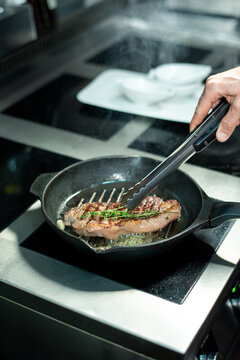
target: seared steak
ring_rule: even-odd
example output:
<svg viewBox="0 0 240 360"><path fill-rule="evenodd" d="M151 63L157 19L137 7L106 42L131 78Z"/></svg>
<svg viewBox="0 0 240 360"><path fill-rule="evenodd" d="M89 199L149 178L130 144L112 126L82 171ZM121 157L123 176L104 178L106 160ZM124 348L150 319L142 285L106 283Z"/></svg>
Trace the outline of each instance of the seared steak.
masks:
<svg viewBox="0 0 240 360"><path fill-rule="evenodd" d="M129 212L122 206L120 202L112 203L99 202L93 203L86 203L78 207L71 208L64 216L64 224L71 227L73 231L82 236L95 237L103 237L107 239L116 239L123 234L134 233L139 233L154 232L163 228L171 222L179 218L181 214L181 205L175 200L170 200L164 201L160 198L156 196L147 196L142 202L134 211Z"/></svg>

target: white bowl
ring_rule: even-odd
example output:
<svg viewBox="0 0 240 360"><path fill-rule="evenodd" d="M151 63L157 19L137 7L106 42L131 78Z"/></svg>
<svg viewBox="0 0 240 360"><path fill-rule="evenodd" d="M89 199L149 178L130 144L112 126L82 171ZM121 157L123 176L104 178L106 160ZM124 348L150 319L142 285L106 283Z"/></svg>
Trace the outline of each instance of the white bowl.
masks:
<svg viewBox="0 0 240 360"><path fill-rule="evenodd" d="M185 97L192 96L196 96L196 93L200 91L201 88L202 90L203 85L200 83L192 83L194 84L178 85L172 85L172 89L174 93L174 96L179 97Z"/></svg>
<svg viewBox="0 0 240 360"><path fill-rule="evenodd" d="M184 85L196 83L200 83L210 74L212 70L211 66L198 64L184 63L171 63L167 64L163 64L151 70L148 75L152 79L160 81L168 85Z"/></svg>
<svg viewBox="0 0 240 360"><path fill-rule="evenodd" d="M135 103L147 104L151 104L165 100L169 98L174 94L173 90L165 86L161 86L161 85L147 78L142 76L143 77L133 76L135 77L126 78L120 82L122 93L131 101Z"/></svg>

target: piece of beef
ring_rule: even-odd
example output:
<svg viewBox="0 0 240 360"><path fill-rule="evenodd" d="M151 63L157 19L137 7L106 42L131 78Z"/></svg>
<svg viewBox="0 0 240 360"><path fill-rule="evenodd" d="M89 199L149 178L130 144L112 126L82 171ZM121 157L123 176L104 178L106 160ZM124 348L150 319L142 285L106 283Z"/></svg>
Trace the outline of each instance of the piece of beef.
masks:
<svg viewBox="0 0 240 360"><path fill-rule="evenodd" d="M164 201L160 198L156 196L147 196L142 202L133 212L133 216L131 218L131 212L128 213L130 217L112 217L108 218L109 210L116 210L120 211L125 210L119 202L113 203L98 202L94 203L86 203L78 207L71 208L64 216L64 225L72 227L73 231L82 236L98 237L102 237L113 240L124 234L133 233L139 233L154 232L163 228L171 222L179 218L181 214L181 207L177 200L170 200ZM141 214L145 213L150 210L150 214L145 218L141 218ZM107 211L100 216L95 213L97 212ZM88 212L96 212L93 214Z"/></svg>

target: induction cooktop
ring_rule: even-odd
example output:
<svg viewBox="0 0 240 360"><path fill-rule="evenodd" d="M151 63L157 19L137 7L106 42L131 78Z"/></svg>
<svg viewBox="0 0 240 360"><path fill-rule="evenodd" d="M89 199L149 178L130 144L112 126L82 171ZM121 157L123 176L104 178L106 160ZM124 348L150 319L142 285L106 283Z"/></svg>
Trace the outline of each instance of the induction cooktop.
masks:
<svg viewBox="0 0 240 360"><path fill-rule="evenodd" d="M142 120L141 116L104 109L99 107L84 105L77 101L76 96L79 90L88 84L89 80L74 75L64 74L44 86L5 110L5 113L20 118L58 128L64 129L75 133L89 136L96 139L107 141L128 123L133 119L137 119ZM146 131L132 142L129 147L137 150L141 150L166 157L182 143L189 134L189 125L181 123L165 121L164 119L156 119L153 123ZM234 175L240 176L240 161L239 152L240 128L237 128L234 133L228 141L224 143L220 143L216 141L204 150L190 159L188 162L204 167Z"/></svg>
<svg viewBox="0 0 240 360"><path fill-rule="evenodd" d="M78 102L75 95L91 81L91 80L68 74L64 74L31 94L4 111L5 114L28 120L71 131L78 134L89 136L96 139L107 140L113 135L117 133L121 128L135 116L91 106L87 106Z"/></svg>
<svg viewBox="0 0 240 360"><path fill-rule="evenodd" d="M145 151L166 157L172 153L187 137L189 133L189 126L186 124L181 124L174 122L169 123L169 122L163 120L155 121L153 125L131 143L129 146L131 148ZM240 161L239 152L240 128L238 127L228 141L224 143L214 142L203 151L193 156L188 162L203 167L238 176L240 176Z"/></svg>
<svg viewBox="0 0 240 360"><path fill-rule="evenodd" d="M82 253L72 249L63 242L61 238L47 223L43 223L40 227L25 240L21 244L21 246L69 264L80 267L80 268L116 281L121 283L175 303L182 304L204 270L214 252L220 245L231 228L233 223L229 222L214 230L207 229L207 236L208 242L203 242L204 230L195 235L190 235L178 246L167 253L147 260L124 262L103 261L100 257L90 257Z"/></svg>
<svg viewBox="0 0 240 360"><path fill-rule="evenodd" d="M177 62L186 62L199 63L210 51L205 49L201 49L196 47L174 42L156 40L149 38L141 37L134 34L128 36L117 42L115 44L101 52L97 55L89 59L88 62L129 70L142 72L146 73L152 68L164 63Z"/></svg>
<svg viewBox="0 0 240 360"><path fill-rule="evenodd" d="M58 155L58 154L32 147L1 138L0 139L1 162L0 181L0 209L1 213L0 222L0 231L7 227L10 223L28 208L37 199L29 191L32 184L36 177L42 173L58 171L67 166L77 161L77 160L67 156Z"/></svg>

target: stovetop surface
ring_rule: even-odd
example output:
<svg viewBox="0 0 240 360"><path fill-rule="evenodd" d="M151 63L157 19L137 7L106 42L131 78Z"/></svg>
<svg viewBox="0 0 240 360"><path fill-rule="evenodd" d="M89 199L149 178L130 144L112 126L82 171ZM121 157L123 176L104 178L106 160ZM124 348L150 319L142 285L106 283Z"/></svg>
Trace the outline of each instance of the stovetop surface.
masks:
<svg viewBox="0 0 240 360"><path fill-rule="evenodd" d="M37 202L25 211L34 199L28 193L30 185L39 173L60 170L78 159L86 160L93 157L111 155L136 155L153 157L159 160L168 155L188 134L188 125L120 113L80 104L76 99L77 92L87 85L100 71L114 67L145 72L159 63L177 61L208 63L209 58L213 60L212 66L223 64L222 47L216 49L214 44L195 46L192 38L189 43L172 41L166 42L165 29L160 32L152 31L153 37L127 36L134 31L131 23L130 31L120 22L113 32L107 26L92 31L89 37L76 38L74 50L70 45L48 55L50 75L40 71L42 58L33 66L38 65L37 74L29 72L9 86L9 97L1 108L0 130L5 138L0 148L4 155L4 170L0 175L3 190L2 211L6 208L10 215L3 220L0 238L1 260L0 264L1 282L24 293L23 301L29 307L27 293L47 304L59 305L63 311L68 308L76 317L76 321L87 326L83 329L101 337L109 324L109 340L119 344L119 335L125 334L127 341L120 344L141 353L143 348L128 345L135 339L143 339L152 348L153 343L159 356L159 348L165 347L181 354L189 350L202 330L207 330L214 315L226 299L239 269L239 220L232 225L228 223L214 230L205 230L186 238L184 242L167 254L142 263L124 264L119 270L119 264L101 264L80 254L73 257L70 249L66 248L59 237L44 221ZM238 129L227 144L214 144L190 161L201 167L183 164L183 170L193 177L210 197L239 202L239 180L240 160L238 155L239 133ZM98 332L88 323L89 318L96 321ZM142 53L142 62L136 61L136 49ZM114 51L122 48L122 53L114 57ZM163 41L155 39L161 32ZM15 302L15 292L11 291ZM25 76L28 80L25 88Z"/></svg>
<svg viewBox="0 0 240 360"><path fill-rule="evenodd" d="M166 157L171 154L174 150L184 142L189 133L189 126L185 124L180 125L175 122L170 123L161 119L160 121L155 121L153 125L149 128L129 145L131 148L145 151ZM213 143L203 151L194 155L188 162L192 164L237 176L240 176L240 163L239 150L240 128L238 127L228 141L224 143L220 143L216 141Z"/></svg>
<svg viewBox="0 0 240 360"><path fill-rule="evenodd" d="M68 74L64 74L30 95L23 99L4 111L4 113L9 115L58 128L105 141L108 140L133 119L139 119L141 122L141 116L119 112L82 104L77 101L76 94L89 83L89 80ZM129 146L131 148L166 157L180 145L189 134L189 128L188 124L166 121L160 119L154 121L152 125L143 133L132 142ZM240 128L237 128L231 138L225 143L218 143L217 141L203 151L197 154L188 161L190 163L237 176L240 176L240 163L239 150Z"/></svg>
<svg viewBox="0 0 240 360"><path fill-rule="evenodd" d="M1 166L0 177L0 210L1 214L0 221L0 231L7 227L11 222L27 209L30 205L36 201L35 196L30 193L30 187L37 176L43 173L58 171L76 161L75 159L35 148L4 139L0 137Z"/></svg>
<svg viewBox="0 0 240 360"><path fill-rule="evenodd" d="M21 243L21 247L30 249L36 252L97 274L172 302L182 304L206 267L212 255L221 244L233 224L228 223L215 230L207 230L207 237L210 245L204 243L199 235L190 235L178 246L166 255L143 261L116 263L89 258L80 253L74 253L72 249L66 246L58 235L48 224L44 223L25 240ZM37 176L42 173L57 171L77 161L70 157L52 153L4 139L0 139L0 146L3 158L1 176L1 220L0 225L2 230L29 207L37 199L29 191L31 185Z"/></svg>
<svg viewBox="0 0 240 360"><path fill-rule="evenodd" d="M114 45L101 52L96 56L93 57L88 60L91 63L106 65L127 70L142 72L147 73L152 68L164 63L175 62L194 62L192 63L200 62L211 50L201 49L197 47L176 43L178 42L161 41L149 38L140 37L133 34L128 36L114 44Z"/></svg>
<svg viewBox="0 0 240 360"><path fill-rule="evenodd" d="M35 122L67 130L94 138L106 141L113 135L117 133L125 124L131 120L134 116L101 108L84 105L77 101L76 94L89 83L90 80L68 74L65 74L61 76L20 101L4 111L7 114Z"/></svg>
<svg viewBox="0 0 240 360"><path fill-rule="evenodd" d="M201 236L194 234L188 236L174 249L165 254L140 261L124 261L117 262L102 260L98 257L90 257L75 250L66 245L58 234L46 223L42 225L21 244L21 246L69 264L116 281L129 286L178 304L182 304L207 265L214 252L220 245L228 232L232 226L231 222L223 225L217 229L212 230L208 230L208 237L209 241L212 245L207 244L200 240Z"/></svg>
<svg viewBox="0 0 240 360"><path fill-rule="evenodd" d="M84 254L76 253L64 244L58 234L45 222L25 240L21 243L21 247L26 248L47 256L78 267L148 293L166 300L179 304L183 303L206 267L212 255L221 244L232 225L231 223L224 224L220 228L208 231L207 237L210 245L204 243L199 235L190 235L178 246L166 255L143 261L116 263L89 258ZM29 207L37 199L29 191L31 185L37 176L42 173L58 171L78 160L70 157L52 153L4 139L0 139L0 146L3 159L1 177L1 209L2 215L0 224L2 230Z"/></svg>

